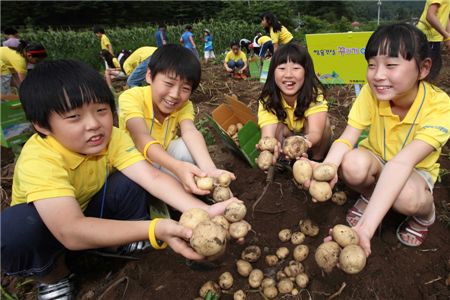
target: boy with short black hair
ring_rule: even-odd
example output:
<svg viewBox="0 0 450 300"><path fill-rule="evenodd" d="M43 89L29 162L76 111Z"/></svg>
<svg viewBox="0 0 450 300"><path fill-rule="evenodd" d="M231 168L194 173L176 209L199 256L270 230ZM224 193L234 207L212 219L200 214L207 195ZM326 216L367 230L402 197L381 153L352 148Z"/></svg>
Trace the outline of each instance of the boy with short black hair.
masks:
<svg viewBox="0 0 450 300"><path fill-rule="evenodd" d="M98 38L100 38L101 43L101 47L102 51L104 49L108 51L114 56L114 54L112 46L110 41L108 37L106 36L104 28L97 25L96 24L93 28L93 31Z"/></svg>
<svg viewBox="0 0 450 300"><path fill-rule="evenodd" d="M129 132L136 146L155 167L159 167L162 171L175 176L183 185L186 191L205 196L209 191L199 189L194 182L194 176L207 176L216 177L227 171L218 169L212 160L202 134L196 128L194 122L195 117L193 105L189 98L200 83L201 75L201 68L199 60L187 49L180 45L168 44L157 49L152 56L147 70L146 79L148 86L130 89L121 94L119 98L119 126ZM177 137L178 128L182 137ZM234 173L229 174L235 179Z"/></svg>
<svg viewBox="0 0 450 300"><path fill-rule="evenodd" d="M129 253L136 249L147 247L149 243L144 241L148 239L155 249L163 249L167 244L175 251L190 259L203 259L189 247L184 240L189 238L192 232L170 219L149 219L148 204L150 193L181 212L193 207L204 208L211 216L223 213L225 207L235 199L209 206L185 192L180 184L173 178L152 167L136 149L128 135L112 125L115 108L114 98L104 80L97 71L83 63L73 60L55 60L37 66L24 81L20 89L21 101L28 120L32 123L38 133L32 136L25 145L17 161L13 181L11 206L1 213L1 253L2 269L9 275L36 276L41 283L38 290L39 299L52 299L50 294L59 299L70 299L73 291L72 276L64 261L65 252L78 250L117 247L121 253Z"/></svg>

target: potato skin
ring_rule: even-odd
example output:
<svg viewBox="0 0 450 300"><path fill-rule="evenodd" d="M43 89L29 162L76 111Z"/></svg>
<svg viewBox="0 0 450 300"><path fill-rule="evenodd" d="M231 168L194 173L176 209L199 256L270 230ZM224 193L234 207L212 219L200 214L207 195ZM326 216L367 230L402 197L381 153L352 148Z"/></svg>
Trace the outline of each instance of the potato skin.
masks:
<svg viewBox="0 0 450 300"><path fill-rule="evenodd" d="M308 246L304 245L299 245L295 247L293 251L293 256L296 261L300 262L304 261L307 257L309 253L309 249Z"/></svg>
<svg viewBox="0 0 450 300"><path fill-rule="evenodd" d="M227 220L231 222L235 222L240 221L245 217L247 210L244 204L243 203L239 203L233 202L227 206L225 210L224 215Z"/></svg>
<svg viewBox="0 0 450 300"><path fill-rule="evenodd" d="M261 283L263 279L264 275L262 271L258 269L255 269L250 272L248 280L249 284L252 288L256 288L260 287Z"/></svg>
<svg viewBox="0 0 450 300"><path fill-rule="evenodd" d="M323 163L316 166L313 170L313 178L318 181L329 181L333 179L336 175L337 173L337 169L336 165L329 163Z"/></svg>
<svg viewBox="0 0 450 300"><path fill-rule="evenodd" d="M298 160L294 163L293 168L293 174L294 178L297 183L302 184L308 180L310 180L312 177L313 170L309 162L305 160Z"/></svg>
<svg viewBox="0 0 450 300"><path fill-rule="evenodd" d="M293 232L291 238L291 243L295 245L298 245L303 243L305 239L305 234L301 232Z"/></svg>
<svg viewBox="0 0 450 300"><path fill-rule="evenodd" d="M249 223L243 220L229 224L229 233L231 237L235 239L244 238L247 234L251 227Z"/></svg>
<svg viewBox="0 0 450 300"><path fill-rule="evenodd" d="M188 228L193 229L201 222L210 220L209 214L204 210L200 208L193 208L186 210L181 216L179 222L179 224L183 226Z"/></svg>
<svg viewBox="0 0 450 300"><path fill-rule="evenodd" d="M358 245L347 245L341 252L339 258L339 266L345 273L352 274L356 274L362 271L366 264L367 259L364 250Z"/></svg>
<svg viewBox="0 0 450 300"><path fill-rule="evenodd" d="M219 285L215 282L213 281L208 281L204 284L203 284L199 291L199 295L203 298L206 296L209 291L216 295L220 298L221 294L221 290Z"/></svg>
<svg viewBox="0 0 450 300"><path fill-rule="evenodd" d="M292 290L294 286L292 281L290 279L284 278L286 279L282 279L279 281L277 286L280 293L283 294L290 293Z"/></svg>
<svg viewBox="0 0 450 300"><path fill-rule="evenodd" d="M241 259L245 260L249 262L255 262L259 259L261 255L261 251L260 247L256 246L257 245L252 245L247 247L242 251L241 255Z"/></svg>
<svg viewBox="0 0 450 300"><path fill-rule="evenodd" d="M282 242L286 242L290 240L292 235L292 231L289 229L282 229L278 234L279 240Z"/></svg>
<svg viewBox="0 0 450 300"><path fill-rule="evenodd" d="M198 188L203 190L207 190L211 191L214 187L214 179L211 177L199 177L195 176L195 181Z"/></svg>
<svg viewBox="0 0 450 300"><path fill-rule="evenodd" d="M204 256L212 256L221 252L226 245L226 238L227 232L222 226L215 223L211 221L203 221L196 226L193 230L192 235L190 239L190 244L195 251L200 254Z"/></svg>
<svg viewBox="0 0 450 300"><path fill-rule="evenodd" d="M278 143L278 140L274 137L267 137L267 136L261 138L258 144L259 149L262 151L267 150L273 153Z"/></svg>
<svg viewBox="0 0 450 300"><path fill-rule="evenodd" d="M273 299L277 297L278 293L278 291L276 287L274 286L268 286L263 289L263 294L269 299Z"/></svg>
<svg viewBox="0 0 450 300"><path fill-rule="evenodd" d="M305 220L300 220L299 224L300 230L302 233L308 236L313 237L318 235L319 233L319 228L317 224L311 220L309 219L303 219Z"/></svg>
<svg viewBox="0 0 450 300"><path fill-rule="evenodd" d="M345 247L352 244L357 245L359 244L359 237L357 233L350 227L345 225L339 224L338 224L334 226L332 230L332 234L333 240L337 242L340 246L344 248Z"/></svg>
<svg viewBox="0 0 450 300"><path fill-rule="evenodd" d="M287 138L286 138L283 143L283 153L291 159L295 159L302 156L302 154L306 153L308 149L308 145L303 137L299 136L291 136Z"/></svg>
<svg viewBox="0 0 450 300"><path fill-rule="evenodd" d="M230 199L232 194L230 189L231 188L227 187L218 186L214 188L213 195L213 199L217 202L222 202L226 200Z"/></svg>
<svg viewBox="0 0 450 300"><path fill-rule="evenodd" d="M236 262L237 271L240 275L247 278L253 269L252 265L247 261L240 259Z"/></svg>
<svg viewBox="0 0 450 300"><path fill-rule="evenodd" d="M317 249L315 253L315 259L317 264L323 269L327 272L331 272L331 271L337 264L339 259L340 249L339 245L335 242L333 241L329 241L321 244Z"/></svg>
<svg viewBox="0 0 450 300"><path fill-rule="evenodd" d="M234 280L230 272L225 272L221 274L219 278L219 285L221 288L226 290L231 288L233 284Z"/></svg>
<svg viewBox="0 0 450 300"><path fill-rule="evenodd" d="M235 292L233 296L233 300L244 300L246 299L246 295L244 291L243 290L239 290Z"/></svg>
<svg viewBox="0 0 450 300"><path fill-rule="evenodd" d="M331 200L332 202L338 205L344 205L347 201L347 196L345 192L343 191L338 191L333 194Z"/></svg>
<svg viewBox="0 0 450 300"><path fill-rule="evenodd" d="M273 161L273 155L270 151L266 150L265 150L261 152L256 160L256 162L258 166L261 170L268 170L271 165L272 167Z"/></svg>
<svg viewBox="0 0 450 300"><path fill-rule="evenodd" d="M222 187L228 187L230 185L231 181L231 177L228 173L224 172L223 172L216 178L217 184Z"/></svg>
<svg viewBox="0 0 450 300"><path fill-rule="evenodd" d="M315 199L320 202L324 202L328 200L332 197L332 190L330 185L328 182L312 181L309 190L310 195Z"/></svg>

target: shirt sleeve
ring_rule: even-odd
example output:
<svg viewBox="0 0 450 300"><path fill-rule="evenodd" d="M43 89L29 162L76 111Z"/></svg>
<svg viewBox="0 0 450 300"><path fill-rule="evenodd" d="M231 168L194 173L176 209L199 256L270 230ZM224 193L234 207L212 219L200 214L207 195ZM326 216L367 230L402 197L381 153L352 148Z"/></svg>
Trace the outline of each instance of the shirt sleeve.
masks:
<svg viewBox="0 0 450 300"><path fill-rule="evenodd" d="M278 44L279 42L279 35L280 31L275 33L273 30L272 26L270 29L270 36L273 44Z"/></svg>
<svg viewBox="0 0 450 300"><path fill-rule="evenodd" d="M120 171L127 167L145 159L142 154L138 151L133 142L131 138L127 133L120 129L113 127L113 132L110 143L109 148L109 159L113 167Z"/></svg>
<svg viewBox="0 0 450 300"><path fill-rule="evenodd" d="M225 58L225 62L226 64L229 60L230 61L231 52L228 52Z"/></svg>
<svg viewBox="0 0 450 300"><path fill-rule="evenodd" d="M304 116L307 117L316 113L322 112L326 112L328 111L328 107L327 102L324 98L323 95L319 94L315 102L312 102L307 110L305 111Z"/></svg>
<svg viewBox="0 0 450 300"><path fill-rule="evenodd" d="M127 121L132 118L145 118L144 111L144 100L145 98L141 91L143 88L133 88L135 89L130 89L126 91L119 96L119 103L120 107L119 112L119 118L124 121L124 127Z"/></svg>
<svg viewBox="0 0 450 300"><path fill-rule="evenodd" d="M191 101L189 99L179 111L178 114L178 123L184 120L190 120L194 121L195 119L195 115L193 105Z"/></svg>
<svg viewBox="0 0 450 300"><path fill-rule="evenodd" d="M26 74L27 72L27 64L25 58L24 59L21 55L17 54L16 56L12 57L11 56L10 62L14 70L18 73L22 74Z"/></svg>
<svg viewBox="0 0 450 300"><path fill-rule="evenodd" d="M362 88L360 93L353 104L348 117L348 124L354 128L362 130L370 126L373 107L369 104L373 98L370 92L370 87L366 84Z"/></svg>
<svg viewBox="0 0 450 300"><path fill-rule="evenodd" d="M276 124L280 122L275 114L271 112L266 110L261 102L259 102L258 111L258 124L260 128L261 128L268 125Z"/></svg>

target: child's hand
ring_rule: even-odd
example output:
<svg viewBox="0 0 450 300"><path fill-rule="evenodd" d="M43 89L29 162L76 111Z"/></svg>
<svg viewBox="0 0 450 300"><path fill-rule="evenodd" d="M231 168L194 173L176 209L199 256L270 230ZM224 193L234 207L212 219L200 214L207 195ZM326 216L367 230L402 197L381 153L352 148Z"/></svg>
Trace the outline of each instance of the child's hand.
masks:
<svg viewBox="0 0 450 300"><path fill-rule="evenodd" d="M209 206L207 209L207 211L211 218L212 217L224 214L224 212L227 206L234 202L239 203L240 203L244 202L235 197L233 197L228 200L221 202L219 202Z"/></svg>
<svg viewBox="0 0 450 300"><path fill-rule="evenodd" d="M170 219L164 219L159 221L156 225L155 230L155 235L157 239L165 241L173 251L189 259L194 260L201 260L205 258L196 252L188 245L186 241L189 240L192 235L192 230L188 228L184 227L180 225L176 222Z"/></svg>
<svg viewBox="0 0 450 300"><path fill-rule="evenodd" d="M203 177L207 176L206 172L204 172L196 166L188 162L180 161L177 170L175 174L180 181L183 187L187 192L199 195L206 195L210 193L210 191L199 189L195 183L194 176Z"/></svg>
<svg viewBox="0 0 450 300"><path fill-rule="evenodd" d="M352 230L355 230L359 237L359 244L363 249L365 252L367 258L371 253L371 246L370 241L372 237L363 227L359 225L359 222L355 227L351 227L354 229Z"/></svg>
<svg viewBox="0 0 450 300"><path fill-rule="evenodd" d="M227 72L231 72L234 71L230 68L226 66L227 67L225 67Z"/></svg>
<svg viewBox="0 0 450 300"><path fill-rule="evenodd" d="M336 172L336 176L330 181L329 182L331 189L333 189L338 180L338 176ZM308 180L303 183L303 188L306 190L308 190L310 186L312 181L314 181L314 179L310 179L312 180ZM308 161L311 165L313 169L320 164L316 162L303 157L302 160L304 160ZM317 202L319 202L316 199L312 198L312 201L316 203Z"/></svg>

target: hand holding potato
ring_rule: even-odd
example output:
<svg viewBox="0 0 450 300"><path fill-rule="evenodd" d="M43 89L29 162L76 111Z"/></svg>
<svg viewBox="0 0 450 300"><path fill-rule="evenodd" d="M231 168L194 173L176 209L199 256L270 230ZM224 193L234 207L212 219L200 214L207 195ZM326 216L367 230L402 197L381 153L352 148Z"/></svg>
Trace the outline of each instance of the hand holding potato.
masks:
<svg viewBox="0 0 450 300"><path fill-rule="evenodd" d="M229 205L234 202L239 203L243 203L242 201L235 197L233 197L228 200L221 202L216 203L212 205L208 206L207 210L209 215L212 217L219 215L223 215L225 211L225 210L228 206Z"/></svg>
<svg viewBox="0 0 450 300"><path fill-rule="evenodd" d="M195 165L188 162L178 161L178 165L175 172L176 177L179 179L183 187L187 192L199 195L207 195L211 191L199 189L197 185L194 178L195 176L200 177L204 177L208 174L204 172Z"/></svg>

